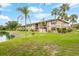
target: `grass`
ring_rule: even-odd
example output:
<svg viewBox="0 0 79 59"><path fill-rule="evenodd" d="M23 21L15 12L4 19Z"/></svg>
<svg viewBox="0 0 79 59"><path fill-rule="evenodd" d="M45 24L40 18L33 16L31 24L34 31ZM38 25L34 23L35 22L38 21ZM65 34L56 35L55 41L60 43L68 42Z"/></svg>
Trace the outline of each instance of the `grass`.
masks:
<svg viewBox="0 0 79 59"><path fill-rule="evenodd" d="M6 56L9 55L14 56L12 55L17 56L45 56L43 55L47 56L49 55L52 56L50 55L65 56L78 56L79 54L79 36L78 38L79 34L79 31L75 31L68 33L64 34L52 33L42 33L36 32L36 34L35 35L31 35L31 32L18 31L14 31L19 34L24 34L25 36L26 37L21 37L15 38L5 42L0 42L0 55L4 56L5 54ZM10 32L12 32L11 30Z"/></svg>

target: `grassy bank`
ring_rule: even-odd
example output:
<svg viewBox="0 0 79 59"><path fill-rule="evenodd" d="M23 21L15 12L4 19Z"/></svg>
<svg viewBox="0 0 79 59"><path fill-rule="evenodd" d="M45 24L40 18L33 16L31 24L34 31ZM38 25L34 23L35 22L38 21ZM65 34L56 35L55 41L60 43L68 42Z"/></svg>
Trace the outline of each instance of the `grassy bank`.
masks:
<svg viewBox="0 0 79 59"><path fill-rule="evenodd" d="M73 56L78 55L79 55L79 51L78 53L79 49L79 32L77 31L76 31L69 33L64 34L52 33L38 33L37 31L35 35L31 35L31 32L25 32L13 31L19 34L24 34L25 36L24 37L22 36L15 38L5 42L0 42L0 55L20 55L18 56L23 55L31 55L29 56L34 55L36 56L37 54L38 56L41 55L75 55ZM12 32L11 30L10 32Z"/></svg>

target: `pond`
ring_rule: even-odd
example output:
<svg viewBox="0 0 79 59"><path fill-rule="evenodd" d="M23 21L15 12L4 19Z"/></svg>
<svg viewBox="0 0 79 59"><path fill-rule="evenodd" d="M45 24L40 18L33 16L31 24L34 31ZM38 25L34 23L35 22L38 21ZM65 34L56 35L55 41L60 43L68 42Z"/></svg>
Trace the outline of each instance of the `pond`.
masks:
<svg viewBox="0 0 79 59"><path fill-rule="evenodd" d="M0 42L3 42L11 39L14 38L14 35L11 35L7 32L0 32Z"/></svg>

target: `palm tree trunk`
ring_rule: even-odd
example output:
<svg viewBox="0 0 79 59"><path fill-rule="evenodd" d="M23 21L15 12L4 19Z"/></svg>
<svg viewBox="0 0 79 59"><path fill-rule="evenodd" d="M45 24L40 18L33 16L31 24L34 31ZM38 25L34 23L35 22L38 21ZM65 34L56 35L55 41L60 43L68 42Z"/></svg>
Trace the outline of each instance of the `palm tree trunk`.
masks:
<svg viewBox="0 0 79 59"><path fill-rule="evenodd" d="M0 8L2 8L2 5L0 5ZM2 13L0 10L0 15Z"/></svg>
<svg viewBox="0 0 79 59"><path fill-rule="evenodd" d="M57 31L57 28L55 26L55 31ZM58 20L56 18L56 14L55 16L55 20Z"/></svg>
<svg viewBox="0 0 79 59"><path fill-rule="evenodd" d="M72 27L73 30L73 22L71 27Z"/></svg>
<svg viewBox="0 0 79 59"><path fill-rule="evenodd" d="M26 25L26 20L27 16L25 14L25 30L26 32L27 23Z"/></svg>
<svg viewBox="0 0 79 59"><path fill-rule="evenodd" d="M56 14L55 16L55 21L56 19Z"/></svg>
<svg viewBox="0 0 79 59"><path fill-rule="evenodd" d="M29 31L32 29L31 24L31 20L29 14L28 17L30 23L30 27Z"/></svg>

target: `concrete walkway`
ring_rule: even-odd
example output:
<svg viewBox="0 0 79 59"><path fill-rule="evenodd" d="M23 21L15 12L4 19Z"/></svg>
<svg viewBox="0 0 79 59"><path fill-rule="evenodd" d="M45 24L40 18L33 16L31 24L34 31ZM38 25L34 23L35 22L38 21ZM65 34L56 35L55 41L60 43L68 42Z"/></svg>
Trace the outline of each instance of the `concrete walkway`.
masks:
<svg viewBox="0 0 79 59"><path fill-rule="evenodd" d="M11 33L10 31L10 34L15 36L16 38L21 37L25 37L25 35L23 34L17 33L16 31L12 31Z"/></svg>

